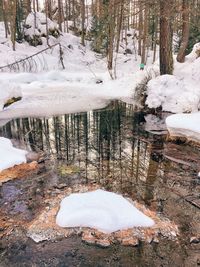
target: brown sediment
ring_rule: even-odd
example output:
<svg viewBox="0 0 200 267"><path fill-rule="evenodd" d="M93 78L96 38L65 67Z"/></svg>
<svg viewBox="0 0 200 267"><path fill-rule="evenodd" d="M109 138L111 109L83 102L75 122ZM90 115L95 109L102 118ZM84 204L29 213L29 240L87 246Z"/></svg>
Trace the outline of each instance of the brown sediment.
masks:
<svg viewBox="0 0 200 267"><path fill-rule="evenodd" d="M0 185L10 180L14 180L13 179L26 177L31 174L30 173L34 172L38 170L38 163L35 161L34 161L30 163L23 163L19 165L16 165L10 168L4 170L0 172Z"/></svg>

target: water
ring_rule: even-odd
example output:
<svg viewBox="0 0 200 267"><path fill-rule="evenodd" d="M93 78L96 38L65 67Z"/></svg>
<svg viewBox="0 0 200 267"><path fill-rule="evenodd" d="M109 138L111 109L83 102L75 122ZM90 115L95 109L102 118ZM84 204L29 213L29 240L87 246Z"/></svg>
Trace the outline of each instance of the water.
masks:
<svg viewBox="0 0 200 267"><path fill-rule="evenodd" d="M3 257L3 262L7 262L12 266L17 266L23 263L28 265L27 257L31 258L33 266L187 266L197 266L200 259L200 244L190 244L190 237L200 235L200 218L199 201L200 183L197 176L199 169L200 157L200 151L185 144L178 144L167 142L165 129L158 124L149 130L149 122L144 112L136 112L132 106L119 102L114 102L104 109L85 113L65 115L46 119L25 118L13 120L1 128L0 132L3 136L17 140L19 146L39 152L45 160L45 169L41 180L41 174L26 180L12 181L4 184L1 189L1 203L3 213L6 209L7 214L18 216L21 220L30 221L44 205L44 199L46 193L62 186L69 186L73 184L98 183L108 190L121 193L139 201L167 217L179 225L180 235L178 243L163 239L159 244L140 244L138 248L130 248L114 246L106 250L85 245L77 238L72 238L54 243L44 241L44 246L34 244L29 240L16 237L8 241L2 251L6 252ZM20 256L12 256L18 249L11 246L12 242L24 243L26 247L24 253L21 249ZM13 197L9 199L11 189L15 191ZM162 118L157 118L160 123ZM93 258L89 257L92 252ZM37 259L40 254L41 260Z"/></svg>

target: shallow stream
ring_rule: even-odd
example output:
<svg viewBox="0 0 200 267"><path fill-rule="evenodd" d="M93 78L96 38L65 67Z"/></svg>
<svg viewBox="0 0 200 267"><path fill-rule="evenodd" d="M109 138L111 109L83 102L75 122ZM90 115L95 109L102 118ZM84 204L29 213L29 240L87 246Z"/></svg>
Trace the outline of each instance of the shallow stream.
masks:
<svg viewBox="0 0 200 267"><path fill-rule="evenodd" d="M118 192L137 200L151 209L167 217L178 225L181 234L176 242L163 239L158 243L147 244L142 242L136 247L127 247L115 245L105 249L85 244L77 237L59 240L55 242L47 241L37 244L30 240L19 227L14 228L10 235L2 238L0 248L0 267L9 266L49 266L53 267L76 266L122 266L126 267L133 266L181 266L191 267L200 265L200 243L191 243L191 238L200 236L200 180L198 176L200 161L200 150L187 144L167 142L167 132L164 125L164 114L156 116L134 111L133 106L120 102L113 102L105 109L44 119L31 118L15 119L0 128L0 135L13 139L16 145L39 153L41 164L40 172L25 179L17 179L3 184L0 188L0 211L5 220L31 222L45 205L46 194L53 194L65 187L77 184L99 184L107 190Z"/></svg>

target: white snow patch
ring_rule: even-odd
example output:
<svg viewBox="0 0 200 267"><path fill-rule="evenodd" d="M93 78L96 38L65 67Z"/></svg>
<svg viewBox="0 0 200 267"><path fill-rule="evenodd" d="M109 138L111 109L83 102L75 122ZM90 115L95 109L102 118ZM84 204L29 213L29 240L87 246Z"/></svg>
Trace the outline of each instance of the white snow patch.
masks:
<svg viewBox="0 0 200 267"><path fill-rule="evenodd" d="M92 192L82 193L75 193L68 196L62 200L59 211L57 215L56 222L59 226L64 227L88 227L97 229L105 233L111 233L116 231L130 228L135 227L149 227L154 225L154 221L150 218L145 215L140 211L131 203L120 195L115 193L105 191L100 189Z"/></svg>
<svg viewBox="0 0 200 267"><path fill-rule="evenodd" d="M175 136L182 136L186 137L191 140L198 141L200 141L200 112L196 112L198 113L186 114L175 114L168 117L167 117L166 121L167 127L170 133L170 135Z"/></svg>
<svg viewBox="0 0 200 267"><path fill-rule="evenodd" d="M13 147L12 143L9 139L2 137L0 137L0 171L15 166L13 165L18 165L22 163L26 163L26 155L28 153L24 150L18 149L14 147Z"/></svg>

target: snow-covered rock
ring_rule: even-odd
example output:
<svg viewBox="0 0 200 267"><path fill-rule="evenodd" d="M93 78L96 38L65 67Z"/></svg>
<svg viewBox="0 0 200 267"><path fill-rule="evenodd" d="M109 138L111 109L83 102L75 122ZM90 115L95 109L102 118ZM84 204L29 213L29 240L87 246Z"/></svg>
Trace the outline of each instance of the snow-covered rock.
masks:
<svg viewBox="0 0 200 267"><path fill-rule="evenodd" d="M14 97L17 98L22 96L21 89L19 85L15 85L14 83L4 82L4 81L0 83L0 111L3 110L4 104L10 99Z"/></svg>
<svg viewBox="0 0 200 267"><path fill-rule="evenodd" d="M196 43L193 47L193 49L190 54L186 57L186 61L188 61L192 62L200 56L200 42L198 43Z"/></svg>
<svg viewBox="0 0 200 267"><path fill-rule="evenodd" d="M200 43L196 43L192 51L186 58L184 63L180 63L175 60L174 63L174 71L173 75L163 75L151 80L148 84L146 104L151 108L156 108L162 106L163 111L167 111L175 113L190 112L197 112L200 107L200 59L199 55L200 51Z"/></svg>
<svg viewBox="0 0 200 267"><path fill-rule="evenodd" d="M47 35L47 29L48 31L48 35L51 35L57 38L60 34L59 32L57 23L54 22L47 18L45 14L40 12L31 12L26 19L24 29L24 35L26 40L33 46L42 45L42 41L41 37Z"/></svg>
<svg viewBox="0 0 200 267"><path fill-rule="evenodd" d="M167 111L175 113L186 112L193 112L198 111L200 100L200 91L196 87L192 88L184 82L184 80L172 75L163 75L151 80L148 84L146 104L151 108L162 107L163 111Z"/></svg>
<svg viewBox="0 0 200 267"><path fill-rule="evenodd" d="M200 140L200 112L196 112L198 113L186 114L175 114L168 117L167 117L166 121L167 127L171 136L181 136L185 137L189 140L191 140L199 142Z"/></svg>
<svg viewBox="0 0 200 267"><path fill-rule="evenodd" d="M152 219L148 217L136 208L135 208L133 204L118 194L101 190L100 189L95 191L84 193L75 193L68 196L62 200L59 211L57 215L56 222L59 226L64 227L87 227L94 228L106 233L111 233L116 231L130 228L135 227L150 227L155 224Z"/></svg>
<svg viewBox="0 0 200 267"><path fill-rule="evenodd" d="M26 155L28 153L24 150L18 149L14 147L13 147L12 143L9 139L2 137L0 137L0 171L15 166L13 165L18 165L22 163L26 163Z"/></svg>

